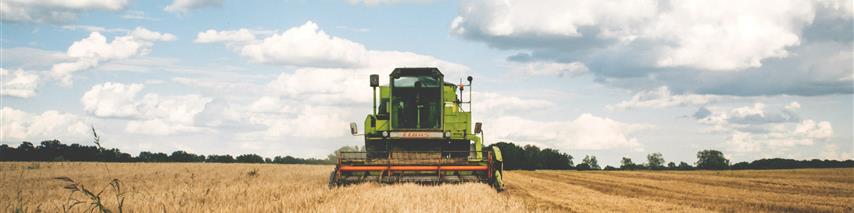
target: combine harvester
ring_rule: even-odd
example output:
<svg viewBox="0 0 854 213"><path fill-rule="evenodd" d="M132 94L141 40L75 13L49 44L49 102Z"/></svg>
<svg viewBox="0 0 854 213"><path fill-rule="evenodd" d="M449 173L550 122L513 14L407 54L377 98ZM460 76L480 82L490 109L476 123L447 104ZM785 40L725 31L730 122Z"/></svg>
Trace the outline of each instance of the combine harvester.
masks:
<svg viewBox="0 0 854 213"><path fill-rule="evenodd" d="M373 89L373 112L364 120L364 133L359 135L356 123L350 123L351 134L364 136L365 151L349 152L339 152L337 166L329 178L329 187L366 182L395 183L410 182L428 184L474 182L488 183L498 191L503 190L502 176L503 166L500 150L496 147L484 147L479 134L483 136L480 123L475 123L472 132L471 113L471 100L462 101L462 92L471 85L472 77L467 77L468 85L444 82L444 75L436 68L396 68L390 75L389 85L379 86L379 76L375 74L370 76L370 85ZM379 88L379 107L377 107L377 88ZM464 111L462 105L467 104L470 111Z"/></svg>

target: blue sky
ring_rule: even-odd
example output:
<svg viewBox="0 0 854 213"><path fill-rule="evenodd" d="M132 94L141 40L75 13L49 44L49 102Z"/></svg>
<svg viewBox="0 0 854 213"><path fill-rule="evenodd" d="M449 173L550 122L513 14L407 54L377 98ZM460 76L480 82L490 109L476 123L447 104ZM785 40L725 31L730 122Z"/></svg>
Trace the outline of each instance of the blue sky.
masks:
<svg viewBox="0 0 854 213"><path fill-rule="evenodd" d="M370 110L370 88L366 85L368 73L386 75L396 66L438 66L451 81L474 75L474 118L485 123L486 142L509 141L558 149L579 158L595 154L604 164L616 165L622 156L644 161L646 154L660 151L666 160L693 162L699 149L719 149L736 162L767 157L851 159L854 148L852 133L854 78L852 1L609 1L384 1L279 1L275 2L212 0L140 1L123 0L91 1L7 1L0 3L2 21L0 142L7 144L58 138L67 143L89 143L89 126L97 127L104 143L131 153L147 150L169 152L180 149L202 154L231 154L256 153L270 157L278 155L322 157L342 145L361 145L360 137L348 136L347 123L362 120Z"/></svg>

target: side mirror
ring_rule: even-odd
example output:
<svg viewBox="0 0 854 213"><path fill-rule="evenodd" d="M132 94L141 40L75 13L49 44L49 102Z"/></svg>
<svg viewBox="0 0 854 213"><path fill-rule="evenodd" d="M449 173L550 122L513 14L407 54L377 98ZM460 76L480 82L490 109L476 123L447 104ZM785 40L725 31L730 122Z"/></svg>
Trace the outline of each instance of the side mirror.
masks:
<svg viewBox="0 0 854 213"><path fill-rule="evenodd" d="M355 122L351 122L350 125L350 130L352 135L356 135L358 134L358 130L357 125Z"/></svg>
<svg viewBox="0 0 854 213"><path fill-rule="evenodd" d="M370 75L370 86L373 87L378 87L379 85L379 75L375 74L371 74L373 75Z"/></svg>
<svg viewBox="0 0 854 213"><path fill-rule="evenodd" d="M482 133L482 123L480 122L476 122L475 125L474 132L475 134L479 134Z"/></svg>

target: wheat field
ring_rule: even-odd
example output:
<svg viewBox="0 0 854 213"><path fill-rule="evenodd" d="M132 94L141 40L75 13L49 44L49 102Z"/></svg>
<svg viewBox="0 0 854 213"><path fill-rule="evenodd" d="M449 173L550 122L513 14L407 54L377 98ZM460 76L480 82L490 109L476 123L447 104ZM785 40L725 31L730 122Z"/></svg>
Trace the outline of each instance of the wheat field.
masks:
<svg viewBox="0 0 854 213"><path fill-rule="evenodd" d="M661 172L601 171L584 172L570 171L513 171L506 174L507 191L498 193L484 184L471 184L424 186L411 184L393 185L366 184L328 189L326 183L331 166L299 165L185 163L0 163L0 211L13 212L18 209L28 212L80 212L95 211L93 199L80 191L72 193L70 185L96 194L104 208L115 211L118 207L127 212L746 212L854 212L854 169L808 169L802 170ZM111 184L115 178L118 184Z"/></svg>

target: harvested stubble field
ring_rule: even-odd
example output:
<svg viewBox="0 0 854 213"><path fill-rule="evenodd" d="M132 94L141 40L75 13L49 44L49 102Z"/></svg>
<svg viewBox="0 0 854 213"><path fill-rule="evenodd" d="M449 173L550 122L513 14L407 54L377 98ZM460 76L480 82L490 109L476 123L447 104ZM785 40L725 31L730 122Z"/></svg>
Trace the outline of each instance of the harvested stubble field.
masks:
<svg viewBox="0 0 854 213"><path fill-rule="evenodd" d="M117 209L116 192L109 183L114 179L119 179L124 199L123 210L130 212L400 212L512 212L537 211L576 212L692 212L715 211L755 212L759 211L816 212L852 212L854 207L854 169L818 169L751 171L634 172L626 171L610 172L544 171L513 171L506 174L507 192L497 193L484 184L443 185L439 186L365 184L329 190L325 185L332 166L301 165L168 163L0 163L0 211L13 212L18 208L31 212L60 212L75 200L91 202L83 193L77 192L69 196L68 183L55 178L67 177L94 193L103 190L100 199L107 209ZM73 212L87 211L89 204L81 204L71 208Z"/></svg>

